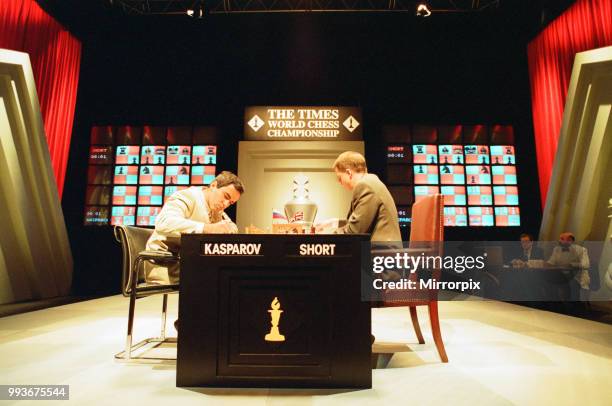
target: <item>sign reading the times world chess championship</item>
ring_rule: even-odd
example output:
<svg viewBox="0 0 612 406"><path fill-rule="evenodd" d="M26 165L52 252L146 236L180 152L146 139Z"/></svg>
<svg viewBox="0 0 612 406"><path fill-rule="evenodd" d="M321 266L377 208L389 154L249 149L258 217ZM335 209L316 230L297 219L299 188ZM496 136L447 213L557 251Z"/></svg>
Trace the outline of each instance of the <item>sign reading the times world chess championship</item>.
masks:
<svg viewBox="0 0 612 406"><path fill-rule="evenodd" d="M325 140L333 141L356 140L362 140L362 116L361 109L357 107L321 106L314 107L284 106L254 106L245 108L245 140L297 140L301 141L308 140L318 141Z"/></svg>

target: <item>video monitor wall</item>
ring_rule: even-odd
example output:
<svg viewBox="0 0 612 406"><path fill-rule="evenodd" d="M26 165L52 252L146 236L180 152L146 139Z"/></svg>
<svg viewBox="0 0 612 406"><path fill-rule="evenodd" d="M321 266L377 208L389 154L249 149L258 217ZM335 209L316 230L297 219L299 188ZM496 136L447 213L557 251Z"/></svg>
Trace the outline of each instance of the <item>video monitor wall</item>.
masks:
<svg viewBox="0 0 612 406"><path fill-rule="evenodd" d="M175 192L196 185L209 185L216 177L217 152L216 135L213 127L171 127L97 126L92 128L90 145L84 220L84 225L120 225L153 226L164 202Z"/></svg>
<svg viewBox="0 0 612 406"><path fill-rule="evenodd" d="M387 162L386 181L397 205L401 226L409 226L411 222L410 212L413 203L429 195L440 193L445 196L444 221L446 226L466 227L495 226L520 226L520 210L515 147L513 126L504 125L482 125L470 126L456 125L452 126L391 126L384 129Z"/></svg>

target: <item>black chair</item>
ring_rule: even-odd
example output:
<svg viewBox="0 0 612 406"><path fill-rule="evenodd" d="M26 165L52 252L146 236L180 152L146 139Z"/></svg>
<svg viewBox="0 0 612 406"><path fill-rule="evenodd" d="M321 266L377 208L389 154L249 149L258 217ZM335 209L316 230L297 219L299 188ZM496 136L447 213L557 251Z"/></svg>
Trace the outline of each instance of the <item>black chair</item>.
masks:
<svg viewBox="0 0 612 406"><path fill-rule="evenodd" d="M128 360L132 358L132 351L152 343L156 346L166 342L176 342L176 337L166 337L165 333L167 310L168 294L178 293L179 284L147 284L144 277L144 263L149 262L153 264L165 266L175 264L179 261L179 257L168 252L145 250L146 243L153 231L151 229L120 225L114 227L115 239L122 244L123 258L122 287L123 296L130 298L126 345L125 350L115 355L114 357ZM132 340L133 325L136 301L137 299L159 294L163 295L161 322L161 333L159 337L145 339L133 345ZM162 359L153 357L139 356L138 359Z"/></svg>

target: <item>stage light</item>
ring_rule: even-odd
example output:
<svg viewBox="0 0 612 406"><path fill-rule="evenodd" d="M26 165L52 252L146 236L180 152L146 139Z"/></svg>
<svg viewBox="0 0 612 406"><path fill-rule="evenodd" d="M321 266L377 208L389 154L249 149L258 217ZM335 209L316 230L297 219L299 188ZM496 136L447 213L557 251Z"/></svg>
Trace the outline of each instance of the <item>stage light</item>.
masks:
<svg viewBox="0 0 612 406"><path fill-rule="evenodd" d="M425 3L421 3L417 6L416 11L416 16L421 17L428 17L432 14L427 4Z"/></svg>
<svg viewBox="0 0 612 406"><path fill-rule="evenodd" d="M186 14L190 17L196 18L200 19L203 18L204 13L204 9L202 5L199 5L197 8L193 9L187 9Z"/></svg>

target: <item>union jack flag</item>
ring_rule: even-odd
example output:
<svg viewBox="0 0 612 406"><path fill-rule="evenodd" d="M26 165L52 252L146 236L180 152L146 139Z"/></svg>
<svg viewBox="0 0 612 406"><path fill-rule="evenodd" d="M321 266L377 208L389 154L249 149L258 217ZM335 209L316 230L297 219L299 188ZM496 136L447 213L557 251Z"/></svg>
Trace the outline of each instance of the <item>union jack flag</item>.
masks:
<svg viewBox="0 0 612 406"><path fill-rule="evenodd" d="M291 220L291 222L296 222L305 220L304 219L304 215L303 211L299 211L295 213L295 214Z"/></svg>

